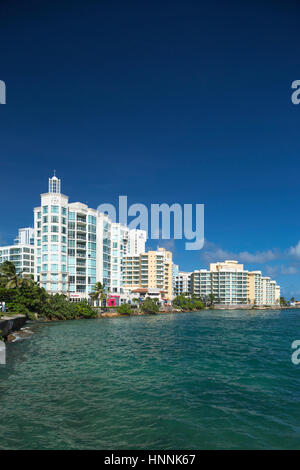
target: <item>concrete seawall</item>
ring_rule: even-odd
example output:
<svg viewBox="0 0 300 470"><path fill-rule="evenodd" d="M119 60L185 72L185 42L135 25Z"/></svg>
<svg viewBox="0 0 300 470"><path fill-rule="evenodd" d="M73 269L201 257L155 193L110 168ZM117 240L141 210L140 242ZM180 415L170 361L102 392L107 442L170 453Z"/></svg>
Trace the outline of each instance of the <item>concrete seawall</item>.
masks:
<svg viewBox="0 0 300 470"><path fill-rule="evenodd" d="M1 317L0 320L0 335L5 338L14 331L19 330L23 327L26 321L26 316L24 315L17 315L13 316L9 316Z"/></svg>

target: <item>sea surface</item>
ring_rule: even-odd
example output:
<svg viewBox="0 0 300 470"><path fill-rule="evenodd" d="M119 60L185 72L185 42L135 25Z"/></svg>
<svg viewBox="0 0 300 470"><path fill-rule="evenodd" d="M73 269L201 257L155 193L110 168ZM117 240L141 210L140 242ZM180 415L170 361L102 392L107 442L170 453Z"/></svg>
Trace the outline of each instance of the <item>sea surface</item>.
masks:
<svg viewBox="0 0 300 470"><path fill-rule="evenodd" d="M34 333L29 338L7 345L8 364L0 367L0 449L259 449L300 449L300 367L291 362L291 343L300 338L300 310L268 311L214 311L193 313L47 323L30 325Z"/></svg>

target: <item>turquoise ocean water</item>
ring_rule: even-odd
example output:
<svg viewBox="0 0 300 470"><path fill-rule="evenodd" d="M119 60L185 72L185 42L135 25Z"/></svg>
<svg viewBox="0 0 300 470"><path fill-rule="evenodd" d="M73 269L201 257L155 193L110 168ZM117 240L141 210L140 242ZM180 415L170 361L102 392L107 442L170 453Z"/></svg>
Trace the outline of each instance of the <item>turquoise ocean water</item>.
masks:
<svg viewBox="0 0 300 470"><path fill-rule="evenodd" d="M300 367L291 363L291 342L300 338L300 311L285 311L252 312L238 311L207 311L196 313L50 323L31 325L34 334L31 338L7 345L8 364L0 367L0 449L279 449L300 448Z"/></svg>

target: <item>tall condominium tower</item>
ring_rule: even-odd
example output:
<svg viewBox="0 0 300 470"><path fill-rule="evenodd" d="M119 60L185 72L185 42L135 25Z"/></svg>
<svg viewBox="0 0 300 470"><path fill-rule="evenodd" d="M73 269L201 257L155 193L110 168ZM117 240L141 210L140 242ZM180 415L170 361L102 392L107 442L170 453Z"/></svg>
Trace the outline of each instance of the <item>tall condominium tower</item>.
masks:
<svg viewBox="0 0 300 470"><path fill-rule="evenodd" d="M35 279L48 291L54 293L67 293L69 281L68 266L68 196L61 194L60 189L60 180L54 175L49 181L49 188L47 193L41 194L41 206L34 209L35 250Z"/></svg>
<svg viewBox="0 0 300 470"><path fill-rule="evenodd" d="M70 299L75 301L88 298L95 283L100 281L109 293L123 293L123 256L129 253L138 254L145 251L146 232L139 230L132 230L117 223L112 222L107 215L89 207L85 204L79 202L69 203L69 197L61 193L61 181L54 175L49 181L48 193L41 194L41 206L34 209L35 253L35 279L48 291L52 293L63 293L68 295Z"/></svg>

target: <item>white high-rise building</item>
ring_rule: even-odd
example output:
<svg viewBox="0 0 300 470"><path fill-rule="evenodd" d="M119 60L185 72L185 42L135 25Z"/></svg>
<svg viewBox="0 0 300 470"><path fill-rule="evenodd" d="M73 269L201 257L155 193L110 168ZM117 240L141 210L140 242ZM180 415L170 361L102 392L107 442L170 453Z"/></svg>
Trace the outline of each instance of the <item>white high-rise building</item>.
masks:
<svg viewBox="0 0 300 470"><path fill-rule="evenodd" d="M138 254L145 251L146 232L141 230L132 230L118 223L112 222L108 216L79 202L69 203L69 198L61 193L61 181L54 175L49 181L48 193L41 194L41 205L34 209L35 255L35 278L48 292L67 294L71 300L89 299L89 295L96 282L101 282L109 293L123 293L122 273L123 269L123 256L128 253Z"/></svg>
<svg viewBox="0 0 300 470"><path fill-rule="evenodd" d="M68 266L68 196L61 194L60 189L60 180L55 176L49 180L49 189L47 193L41 194L41 206L34 209L34 225L35 235L34 239L35 243L35 279L48 291L54 293L67 293L69 281Z"/></svg>

